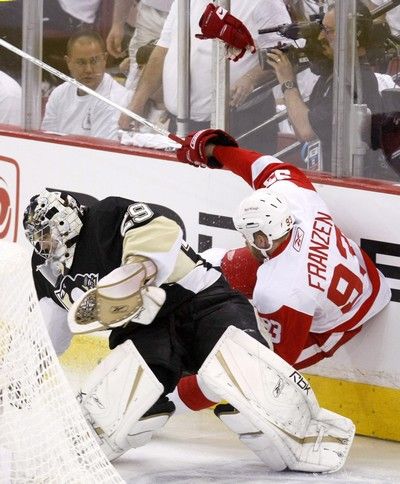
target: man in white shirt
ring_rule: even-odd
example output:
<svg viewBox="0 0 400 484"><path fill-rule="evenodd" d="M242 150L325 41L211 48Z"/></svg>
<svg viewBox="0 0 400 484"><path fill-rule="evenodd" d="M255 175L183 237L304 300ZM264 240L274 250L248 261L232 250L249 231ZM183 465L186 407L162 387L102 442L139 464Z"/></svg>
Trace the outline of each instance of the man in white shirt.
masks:
<svg viewBox="0 0 400 484"><path fill-rule="evenodd" d="M178 28L177 2L175 1L172 5L159 40L140 79L130 106L133 111L141 115L145 112L146 104L151 95L162 85L164 92L164 103L175 120L177 113L178 94L177 90ZM232 110L231 123L231 132L238 135L247 131L264 121L276 111L272 94L266 94L252 104L243 108L244 103L253 90L265 81L267 76L266 71L262 71L256 55L247 54L238 62L230 63L230 106ZM208 0L191 0L190 5L191 48L190 57L191 61L190 66L191 81L190 90L190 119L188 125L189 131L204 128L209 126L212 108L212 83L211 79L212 61L212 40L200 40L194 36L200 32L199 21L208 3ZM291 22L283 0L269 1L267 9L263 0L231 0L231 13L245 24L259 48L275 46L282 38L275 33L259 35L257 30ZM256 135L242 140L246 145L256 149L263 149L274 152L276 133L276 127L262 129L263 136ZM131 121L128 117L121 115L120 126L127 130ZM169 130L174 131L175 127L172 123Z"/></svg>
<svg viewBox="0 0 400 484"><path fill-rule="evenodd" d="M8 75L1 71L0 72L0 123L16 125L21 125L21 88L15 80Z"/></svg>
<svg viewBox="0 0 400 484"><path fill-rule="evenodd" d="M119 111L100 100L78 89L70 83L65 82L52 92L47 103L44 118L41 126L42 130L59 133L98 137L110 139L117 139ZM98 33L93 31L75 33L68 41L66 60L71 76L85 86L97 92L103 96L123 106L127 105L130 93L109 75L105 73L107 55L105 49L104 41Z"/></svg>
<svg viewBox="0 0 400 484"><path fill-rule="evenodd" d="M90 25L95 23L97 13L100 6L102 0L58 0L59 5L60 5L64 12L70 15L81 22Z"/></svg>
<svg viewBox="0 0 400 484"><path fill-rule="evenodd" d="M135 89L140 72L137 64L135 60L137 50L151 41L159 38L165 21L172 4L174 0L141 0L137 7L137 13L134 33L129 44L129 70L125 86L131 90ZM132 0L114 0L113 24L106 40L108 53L119 59L123 54L122 49L122 41L124 34L124 26L129 10L136 3Z"/></svg>
<svg viewBox="0 0 400 484"><path fill-rule="evenodd" d="M312 16L326 12L328 5L328 0L284 0L290 14L293 22L305 21L309 21L311 16Z"/></svg>

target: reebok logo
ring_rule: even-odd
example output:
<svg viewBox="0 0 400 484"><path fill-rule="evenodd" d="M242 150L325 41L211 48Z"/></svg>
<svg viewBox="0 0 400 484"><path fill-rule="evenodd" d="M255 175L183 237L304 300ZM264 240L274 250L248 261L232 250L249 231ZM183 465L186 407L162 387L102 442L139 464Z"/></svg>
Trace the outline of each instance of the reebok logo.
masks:
<svg viewBox="0 0 400 484"><path fill-rule="evenodd" d="M16 242L17 238L20 188L20 175L18 163L13 159L1 156L0 157L0 239Z"/></svg>
<svg viewBox="0 0 400 484"><path fill-rule="evenodd" d="M279 377L278 381L274 388L272 393L273 393L274 398L279 398L283 390L284 386L284 381Z"/></svg>
<svg viewBox="0 0 400 484"><path fill-rule="evenodd" d="M127 305L117 305L115 306L111 306L110 312L114 314L123 313L128 313L129 311L129 306Z"/></svg>
<svg viewBox="0 0 400 484"><path fill-rule="evenodd" d="M289 379L292 379L296 385L308 395L309 390L311 390L311 388L307 381L305 380L301 374L296 371L294 371L289 377Z"/></svg>
<svg viewBox="0 0 400 484"><path fill-rule="evenodd" d="M294 237L293 241L293 245L294 249L298 252L300 252L302 245L304 237L304 231L299 227L297 227Z"/></svg>

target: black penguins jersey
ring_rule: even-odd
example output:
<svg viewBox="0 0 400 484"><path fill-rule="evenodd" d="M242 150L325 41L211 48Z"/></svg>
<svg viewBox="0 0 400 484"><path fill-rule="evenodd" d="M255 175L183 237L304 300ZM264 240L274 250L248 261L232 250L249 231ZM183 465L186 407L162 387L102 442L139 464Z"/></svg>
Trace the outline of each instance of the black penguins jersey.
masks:
<svg viewBox="0 0 400 484"><path fill-rule="evenodd" d="M99 280L113 270L123 264L129 263L130 258L136 255L144 256L152 260L157 267L157 274L154 284L163 287L167 293L167 299L162 309L163 314L170 311L178 304L189 299L194 295L212 285L222 275L206 262L184 241L181 227L173 220L163 215L147 204L117 197L109 197L87 208L83 220L83 224L75 250L73 262L67 274L59 276L54 286L41 274L40 267L45 261L35 252L32 257L33 274L38 298L49 297L60 306L68 310L72 304L82 293L96 286Z"/></svg>

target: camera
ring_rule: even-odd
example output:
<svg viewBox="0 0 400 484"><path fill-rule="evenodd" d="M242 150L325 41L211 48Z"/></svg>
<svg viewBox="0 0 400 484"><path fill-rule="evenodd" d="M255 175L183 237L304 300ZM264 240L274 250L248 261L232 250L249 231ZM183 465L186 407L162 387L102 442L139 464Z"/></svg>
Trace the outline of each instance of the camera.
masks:
<svg viewBox="0 0 400 484"><path fill-rule="evenodd" d="M268 53L273 49L278 49L287 55L289 60L292 64L301 70L309 66L309 60L304 49L295 46L295 45L280 43L275 46L270 48L260 49L258 51L259 64L263 70L268 70L273 68L267 63L268 57Z"/></svg>
<svg viewBox="0 0 400 484"><path fill-rule="evenodd" d="M290 39L295 40L302 38L306 39L314 37L317 38L321 30L321 24L322 18L318 16L318 18L312 21L308 22L300 22L288 24L282 24L275 27L257 30L259 34L273 33L277 32L283 37Z"/></svg>
<svg viewBox="0 0 400 484"><path fill-rule="evenodd" d="M275 27L258 30L259 34L273 33L277 32L284 38L293 40L306 39L304 48L291 44L279 43L275 46L271 48L261 49L258 52L260 66L264 70L270 70L271 66L267 62L268 57L267 55L273 48L278 49L287 55L292 65L301 70L307 68L312 60L315 56L314 52L320 52L320 47L317 40L321 29L322 16L317 15L309 22L301 22L279 25Z"/></svg>

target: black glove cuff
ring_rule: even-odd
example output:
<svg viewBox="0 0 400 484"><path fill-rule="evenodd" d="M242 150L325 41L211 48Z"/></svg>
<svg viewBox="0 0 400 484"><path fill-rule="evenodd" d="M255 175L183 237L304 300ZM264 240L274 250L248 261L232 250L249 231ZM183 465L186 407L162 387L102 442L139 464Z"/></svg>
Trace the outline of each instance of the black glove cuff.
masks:
<svg viewBox="0 0 400 484"><path fill-rule="evenodd" d="M238 147L239 146L235 139L223 131L222 130L218 130L215 137L211 138L209 142L213 143L217 145L226 146Z"/></svg>
<svg viewBox="0 0 400 484"><path fill-rule="evenodd" d="M208 157L207 166L210 168L214 168L214 169L218 168L222 168L223 165L214 157L212 156L213 157Z"/></svg>
<svg viewBox="0 0 400 484"><path fill-rule="evenodd" d="M216 130L215 135L208 140L206 144L214 144L218 146L226 146L237 147L239 146L235 139L228 134L221 130ZM207 166L210 168L222 168L223 166L214 156L208 158Z"/></svg>

